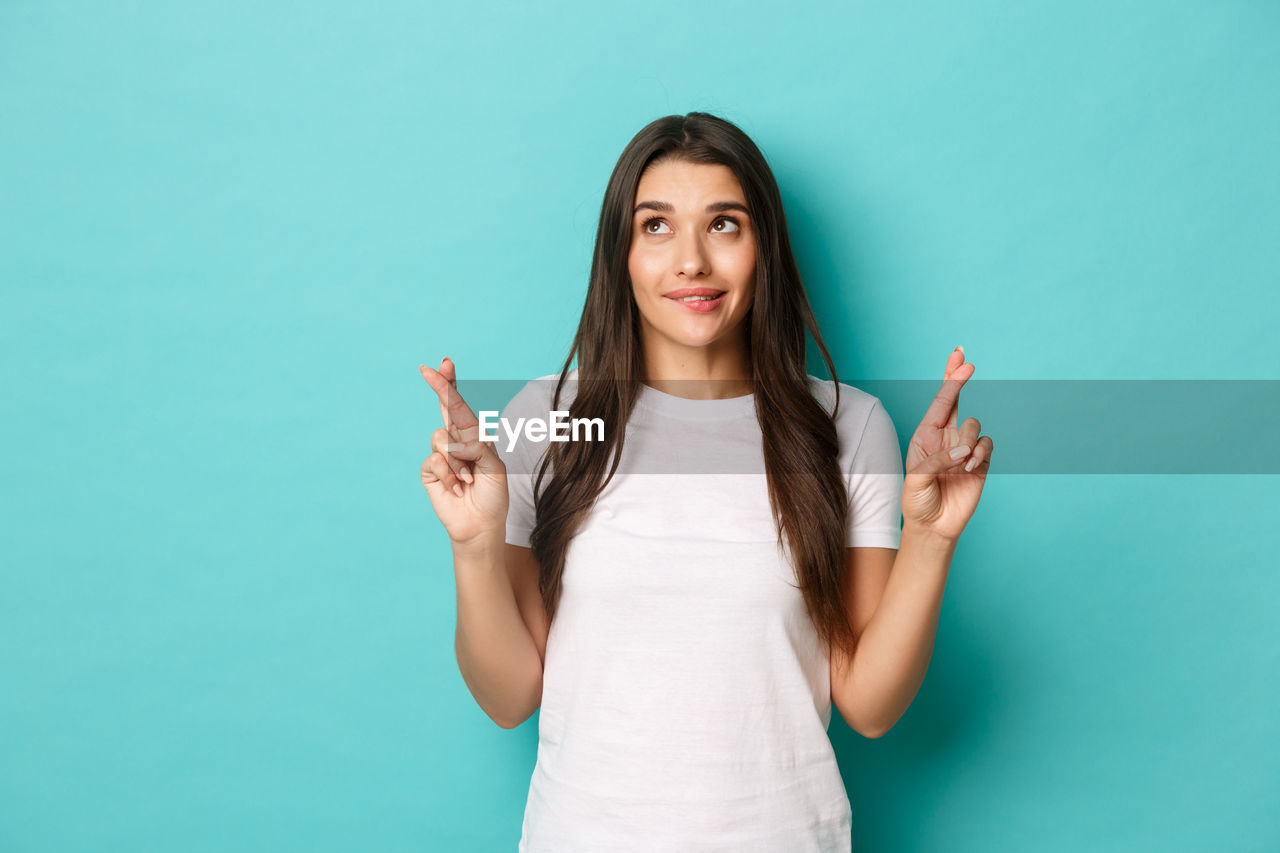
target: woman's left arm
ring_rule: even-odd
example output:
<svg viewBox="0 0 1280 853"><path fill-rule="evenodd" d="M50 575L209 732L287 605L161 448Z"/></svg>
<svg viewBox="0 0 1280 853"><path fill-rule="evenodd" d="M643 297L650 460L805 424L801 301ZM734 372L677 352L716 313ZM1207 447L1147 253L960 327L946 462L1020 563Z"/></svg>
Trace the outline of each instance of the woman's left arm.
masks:
<svg viewBox="0 0 1280 853"><path fill-rule="evenodd" d="M971 416L957 429L958 399L961 386L974 374L973 364L965 362L963 348L957 347L949 357L942 387L913 436L908 449L902 498L903 524L901 542L882 596L860 636L848 667L833 667L832 695L848 698L838 704L841 713L854 729L869 737L880 737L902 717L921 686L931 658L946 580L959 536L975 510L989 470L993 444L990 436L979 436L980 422Z"/></svg>

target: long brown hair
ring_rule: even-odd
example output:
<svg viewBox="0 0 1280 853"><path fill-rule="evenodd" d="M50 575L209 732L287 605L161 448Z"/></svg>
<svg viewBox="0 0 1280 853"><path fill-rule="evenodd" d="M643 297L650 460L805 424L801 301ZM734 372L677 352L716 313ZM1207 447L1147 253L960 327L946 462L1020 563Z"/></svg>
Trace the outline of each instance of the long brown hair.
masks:
<svg viewBox="0 0 1280 853"><path fill-rule="evenodd" d="M670 158L729 167L739 179L758 239L753 301L745 319L757 418L761 425L768 494L781 548L784 531L807 610L821 640L852 651L853 641L842 576L848 497L838 462L838 440L834 419L812 395L805 360L805 329L811 334L831 374L839 406L838 378L806 297L791 248L776 180L758 147L735 124L701 111L659 118L643 128L624 149L605 189L585 302L578 328L555 388L553 406L556 410L575 352L578 356L578 379L569 417L603 418L604 441L550 443L534 481L536 520L530 544L538 563L540 592L551 619L558 606L565 558L571 539L616 471L622 456L625 427L645 376L638 307L634 299L628 267L636 189L645 168ZM549 465L553 475L543 490L541 486Z"/></svg>

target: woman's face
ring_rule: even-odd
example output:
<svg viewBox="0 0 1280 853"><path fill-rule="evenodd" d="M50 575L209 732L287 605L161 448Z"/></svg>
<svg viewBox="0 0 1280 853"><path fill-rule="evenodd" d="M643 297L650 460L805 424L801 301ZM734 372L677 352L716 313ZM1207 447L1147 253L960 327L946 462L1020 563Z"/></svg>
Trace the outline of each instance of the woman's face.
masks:
<svg viewBox="0 0 1280 853"><path fill-rule="evenodd" d="M752 302L756 261L756 237L739 181L731 169L720 164L697 164L677 160L651 165L641 176L637 190L628 263L634 297L640 310L645 338L657 335L680 347L704 347L713 344L741 347L740 327ZM721 294L712 301L677 301L683 290Z"/></svg>

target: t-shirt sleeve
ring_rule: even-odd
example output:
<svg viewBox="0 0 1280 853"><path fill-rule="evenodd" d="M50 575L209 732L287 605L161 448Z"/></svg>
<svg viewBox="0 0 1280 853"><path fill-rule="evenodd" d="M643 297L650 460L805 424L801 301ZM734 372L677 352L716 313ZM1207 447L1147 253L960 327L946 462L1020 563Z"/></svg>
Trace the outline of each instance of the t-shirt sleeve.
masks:
<svg viewBox="0 0 1280 853"><path fill-rule="evenodd" d="M526 548L531 547L530 539L535 523L534 480L547 442L528 441L521 432L514 445L500 426L496 431L495 448L507 471L508 503L505 538L506 543ZM514 426L520 418L540 417L544 419L548 417L547 407L537 406L538 380L534 380L515 395L498 416ZM550 475L548 471L544 487Z"/></svg>
<svg viewBox="0 0 1280 853"><path fill-rule="evenodd" d="M845 547L881 547L898 549L901 537L901 496L905 478L900 446L892 419L880 401L876 398L852 460L847 480L850 508Z"/></svg>

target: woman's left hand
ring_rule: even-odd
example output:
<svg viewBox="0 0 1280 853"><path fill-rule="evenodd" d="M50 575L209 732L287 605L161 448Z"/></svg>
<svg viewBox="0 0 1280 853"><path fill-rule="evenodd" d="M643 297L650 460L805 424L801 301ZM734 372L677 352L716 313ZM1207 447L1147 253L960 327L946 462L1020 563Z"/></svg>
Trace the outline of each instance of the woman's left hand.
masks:
<svg viewBox="0 0 1280 853"><path fill-rule="evenodd" d="M980 422L974 417L967 418L957 430L958 400L960 389L974 373L974 365L965 362L963 350L958 346L949 356L942 386L909 443L905 464L905 480L902 497L904 528L913 527L952 542L957 540L975 510L989 470L993 444L989 436L980 436ZM950 450L963 446L969 449L957 458L952 458Z"/></svg>

